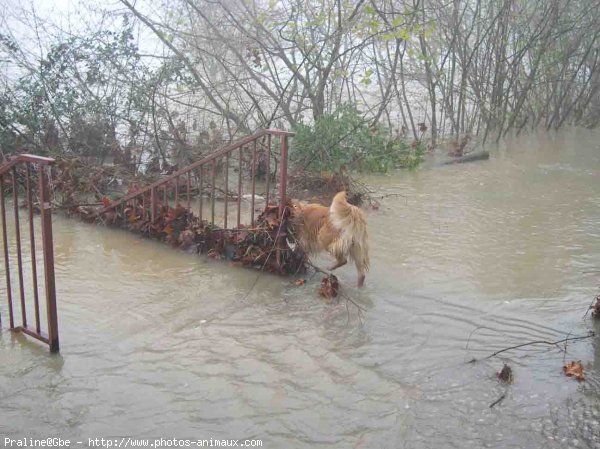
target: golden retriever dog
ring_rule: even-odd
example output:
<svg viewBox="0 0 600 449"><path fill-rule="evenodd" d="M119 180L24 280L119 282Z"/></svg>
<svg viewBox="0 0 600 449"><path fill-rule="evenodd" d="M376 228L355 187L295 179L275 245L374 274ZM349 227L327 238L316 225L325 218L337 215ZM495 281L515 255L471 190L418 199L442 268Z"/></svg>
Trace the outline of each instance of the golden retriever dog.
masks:
<svg viewBox="0 0 600 449"><path fill-rule="evenodd" d="M336 263L328 269L333 270L346 264L349 259L353 260L356 266L358 277L357 287L362 287L369 267L367 224L363 211L359 208L348 203L345 190L335 195L329 208L318 204L302 204L297 202L293 202L293 224L298 234L299 243L303 250L309 254L316 254L322 251L327 251L336 259Z"/></svg>

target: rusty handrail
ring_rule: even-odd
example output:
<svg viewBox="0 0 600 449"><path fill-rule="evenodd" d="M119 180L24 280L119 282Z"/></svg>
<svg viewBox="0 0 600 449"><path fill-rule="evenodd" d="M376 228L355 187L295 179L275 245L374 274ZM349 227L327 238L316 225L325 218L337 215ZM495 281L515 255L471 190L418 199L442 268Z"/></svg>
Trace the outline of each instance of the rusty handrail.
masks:
<svg viewBox="0 0 600 449"><path fill-rule="evenodd" d="M295 133L276 129L263 129L238 141L233 143L214 152L208 156L185 167L147 186L128 194L97 211L98 216L99 215L116 208L139 196L149 192L152 193L156 188L164 185L196 169L247 145L258 140L260 138L267 135L280 136L283 140L295 135ZM287 154L285 160L285 167L287 170Z"/></svg>
<svg viewBox="0 0 600 449"><path fill-rule="evenodd" d="M7 172L13 167L20 163L26 162L43 165L51 165L56 161L52 158L50 158L29 154L24 153L14 156L10 156L8 161L5 163L0 165L0 175L1 175Z"/></svg>

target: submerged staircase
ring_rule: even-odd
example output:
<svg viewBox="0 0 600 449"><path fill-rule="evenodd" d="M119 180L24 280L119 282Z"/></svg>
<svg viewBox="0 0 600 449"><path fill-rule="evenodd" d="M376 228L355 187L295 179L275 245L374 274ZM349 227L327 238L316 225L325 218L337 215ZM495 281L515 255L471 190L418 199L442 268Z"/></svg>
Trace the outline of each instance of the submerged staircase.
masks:
<svg viewBox="0 0 600 449"><path fill-rule="evenodd" d="M208 156L185 167L145 187L134 190L121 198L106 205L97 212L99 216L112 212L124 215L125 208L134 206L142 218L154 222L158 216L160 208L183 207L190 212L194 211L199 219L228 230L234 218L237 227L254 225L257 204L261 202L266 207L275 202L279 208L279 218L283 217L286 194L289 138L295 133L273 129L264 129L216 151ZM257 180L259 172L264 178L264 184L257 193ZM220 215L217 210L217 195L222 202Z"/></svg>
<svg viewBox="0 0 600 449"><path fill-rule="evenodd" d="M106 217L119 218L112 223L144 224L151 228L166 221L172 231L177 221L191 223L214 240L218 238L221 245L252 240L252 245L242 248L246 253L236 255L244 264L259 263L263 269L270 263L272 271L282 272L286 261L292 257L284 253L286 202L286 194L289 139L294 133L272 129L264 129L227 146L145 187L137 188L115 201L106 200L100 209L93 210L88 218L107 222ZM0 165L0 216L2 225L3 260L9 330L21 332L47 344L51 352L58 352L59 347L52 231L52 204L51 195L53 159L20 153ZM29 239L22 239L19 210L24 195ZM267 226L260 229L260 235L252 235L256 211L262 212L261 218ZM6 201L11 193L14 218L9 220ZM40 216L41 243L36 235L37 212ZM262 238L269 246L269 251L262 251L257 243ZM37 269L40 255L43 262L43 272ZM6 317L0 314L0 330Z"/></svg>
<svg viewBox="0 0 600 449"><path fill-rule="evenodd" d="M215 258L227 258L233 262L280 274L297 272L305 265L305 257L299 249L291 249L286 241L293 236L289 232L291 208L287 207L288 153L289 139L294 133L271 129L264 129L223 148L147 186L135 189L118 200L105 202L104 206L86 218L125 228L151 238L156 238L183 249L194 248Z"/></svg>

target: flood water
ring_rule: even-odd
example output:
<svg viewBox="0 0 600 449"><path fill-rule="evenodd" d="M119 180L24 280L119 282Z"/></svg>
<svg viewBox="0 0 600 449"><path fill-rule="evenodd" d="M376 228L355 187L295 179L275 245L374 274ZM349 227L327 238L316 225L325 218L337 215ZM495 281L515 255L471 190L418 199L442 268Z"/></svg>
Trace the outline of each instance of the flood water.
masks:
<svg viewBox="0 0 600 449"><path fill-rule="evenodd" d="M365 309L360 319L352 303L325 304L316 293L321 277L313 275L303 287L293 286L288 278L263 275L200 256L183 253L127 233L55 217L54 226L61 354L51 357L44 346L4 330L0 335L0 436L84 439L99 437L261 439L266 448L531 448L600 447L600 338L568 343L566 356L557 346L528 346L485 360L495 350L535 340L552 341L588 333L595 325L583 316L600 285L600 135L583 130L555 136L521 138L490 149L490 161L396 173L366 180L385 197L379 210L368 212L372 265L365 289L354 289L356 274L351 266L338 270L346 294ZM581 383L562 375L563 363L580 359L586 368L586 381ZM505 387L495 378L504 361L514 369L514 384ZM6 326L5 289L0 310ZM488 407L504 393L506 398L493 408Z"/></svg>

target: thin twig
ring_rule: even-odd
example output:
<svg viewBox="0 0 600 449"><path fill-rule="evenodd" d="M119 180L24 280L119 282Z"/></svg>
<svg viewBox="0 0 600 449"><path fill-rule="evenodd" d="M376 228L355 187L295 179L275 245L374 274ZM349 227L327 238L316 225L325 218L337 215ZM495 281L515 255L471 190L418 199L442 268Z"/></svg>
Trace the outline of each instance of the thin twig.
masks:
<svg viewBox="0 0 600 449"><path fill-rule="evenodd" d="M385 193L387 194L377 195L378 196L371 195L371 199L385 199L391 197L398 197L408 198L408 196L400 193Z"/></svg>
<svg viewBox="0 0 600 449"><path fill-rule="evenodd" d="M467 342L465 347L465 351L468 351L470 342L470 340L473 334L480 329L486 329L494 331L491 328L483 326L479 326L477 327L471 331L468 337Z"/></svg>
<svg viewBox="0 0 600 449"><path fill-rule="evenodd" d="M494 406L498 404L504 400L506 396L506 392L504 392L498 399L491 404L490 404L489 408L493 408Z"/></svg>
<svg viewBox="0 0 600 449"><path fill-rule="evenodd" d="M554 342L542 340L529 342L509 347L495 352L487 357L485 359L489 359L496 356L501 353L514 349L517 349L526 346L540 344L544 344L558 347L562 350L558 345L565 342L569 341L573 341L591 338L595 336L595 332L591 331L587 334L589 335L573 337L569 338L569 337Z"/></svg>
<svg viewBox="0 0 600 449"><path fill-rule="evenodd" d="M589 312L593 307L594 303L600 300L600 295L598 295L594 297L582 319L585 319Z"/></svg>
<svg viewBox="0 0 600 449"><path fill-rule="evenodd" d="M567 348L568 340L566 340L565 341L563 357L563 363L564 365L566 360ZM571 334L572 331L569 331L568 335L567 333L567 339L568 339Z"/></svg>

